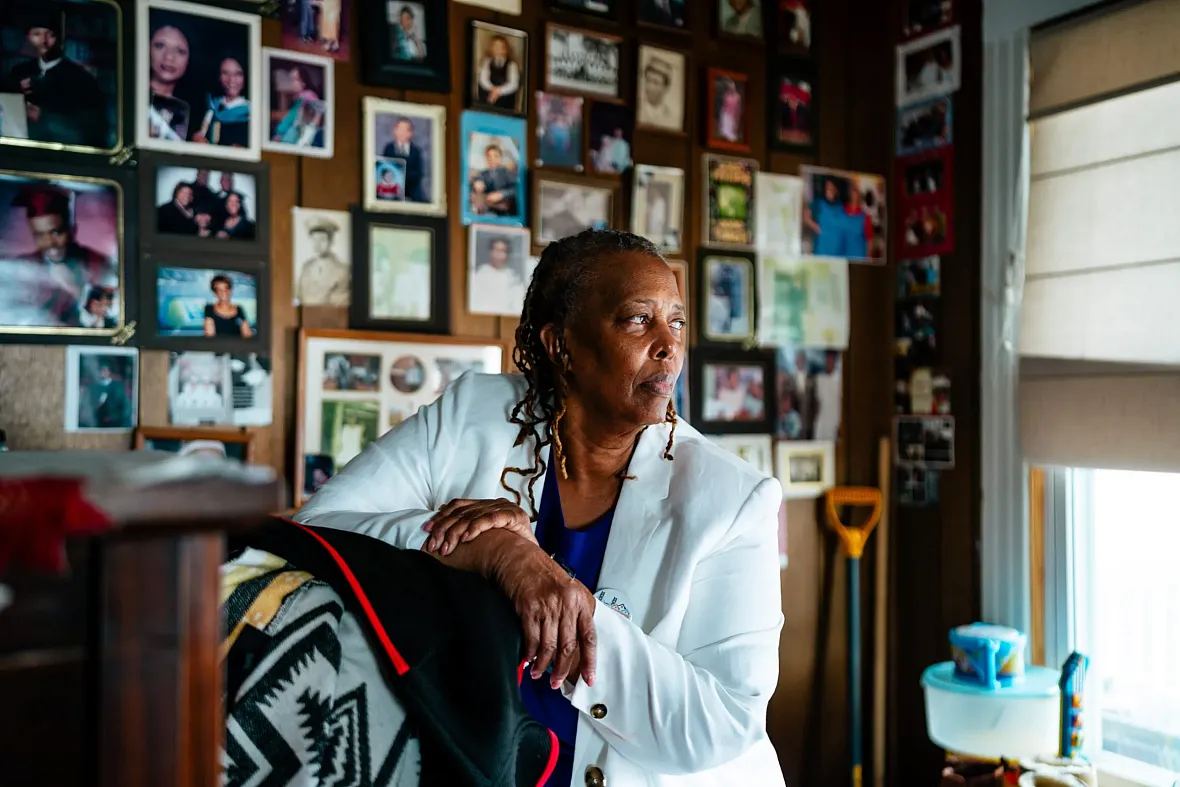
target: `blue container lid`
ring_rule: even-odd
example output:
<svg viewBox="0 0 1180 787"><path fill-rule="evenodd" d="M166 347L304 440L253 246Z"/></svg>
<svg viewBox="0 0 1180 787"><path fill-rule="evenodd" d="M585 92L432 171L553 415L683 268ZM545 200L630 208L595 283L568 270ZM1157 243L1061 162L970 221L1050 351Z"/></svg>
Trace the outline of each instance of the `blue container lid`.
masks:
<svg viewBox="0 0 1180 787"><path fill-rule="evenodd" d="M1032 699L1058 696L1060 692L1058 685L1060 674L1059 670L1043 667L1033 666L1027 667L1023 679L1011 685L992 689L954 679L955 664L952 660L930 666L923 673L920 685L960 694L993 696L1008 699Z"/></svg>

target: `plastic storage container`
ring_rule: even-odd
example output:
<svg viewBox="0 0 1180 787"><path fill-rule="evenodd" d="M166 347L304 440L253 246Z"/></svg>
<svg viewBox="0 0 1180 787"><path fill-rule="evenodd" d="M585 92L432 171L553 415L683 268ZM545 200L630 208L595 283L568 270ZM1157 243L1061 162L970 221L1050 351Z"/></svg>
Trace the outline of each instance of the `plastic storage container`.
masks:
<svg viewBox="0 0 1180 787"><path fill-rule="evenodd" d="M931 666L923 673L921 681L925 695L928 735L934 743L954 753L982 758L1028 758L1057 752L1060 708L1059 670L1033 666L1027 667L1023 680L1011 686L989 689L955 679L955 663L948 661Z"/></svg>

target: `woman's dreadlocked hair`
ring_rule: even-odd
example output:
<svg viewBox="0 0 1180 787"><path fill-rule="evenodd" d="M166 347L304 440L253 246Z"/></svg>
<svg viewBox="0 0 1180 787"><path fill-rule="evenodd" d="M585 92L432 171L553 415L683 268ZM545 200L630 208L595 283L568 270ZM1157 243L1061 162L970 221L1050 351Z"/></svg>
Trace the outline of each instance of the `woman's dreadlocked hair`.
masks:
<svg viewBox="0 0 1180 787"><path fill-rule="evenodd" d="M514 495L516 504L521 504L520 495L505 482L508 472L530 477L527 487L532 518L537 516L533 486L545 472L545 463L541 457L542 447L553 444L553 457L564 478L566 474L566 458L561 444L560 423L565 413L565 372L569 361L564 339L564 330L586 299L596 266L610 254L639 253L663 260L660 250L648 240L628 232L590 229L549 244L537 264L525 298L521 319L515 334L514 363L527 380L527 392L512 410L510 421L520 427L515 446L532 437L535 442L533 465L529 468L507 467L501 475L501 485ZM558 344L558 363L552 363L541 337L541 330L552 323ZM677 417L673 404L669 401L665 419L672 427L663 457L670 461Z"/></svg>

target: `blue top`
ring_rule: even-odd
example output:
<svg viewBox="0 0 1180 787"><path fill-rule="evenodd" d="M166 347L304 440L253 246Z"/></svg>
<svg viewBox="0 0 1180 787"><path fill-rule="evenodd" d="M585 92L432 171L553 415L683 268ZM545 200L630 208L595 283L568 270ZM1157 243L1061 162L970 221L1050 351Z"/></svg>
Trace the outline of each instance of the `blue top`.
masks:
<svg viewBox="0 0 1180 787"><path fill-rule="evenodd" d="M566 528L561 508L555 460L551 460L548 465L535 534L540 547L548 554L552 555L591 591L595 591L614 514L614 506L589 527L577 531ZM557 766L547 783L551 785L570 785L572 777L573 753L579 713L560 690L550 688L548 674L534 681L526 670L521 683L521 693L524 704L534 719L554 732L562 745Z"/></svg>
<svg viewBox="0 0 1180 787"><path fill-rule="evenodd" d="M838 202L830 202L821 197L813 201L811 207L812 218L819 226L821 231L815 239L813 253L820 256L843 256L846 245L847 214L843 204Z"/></svg>

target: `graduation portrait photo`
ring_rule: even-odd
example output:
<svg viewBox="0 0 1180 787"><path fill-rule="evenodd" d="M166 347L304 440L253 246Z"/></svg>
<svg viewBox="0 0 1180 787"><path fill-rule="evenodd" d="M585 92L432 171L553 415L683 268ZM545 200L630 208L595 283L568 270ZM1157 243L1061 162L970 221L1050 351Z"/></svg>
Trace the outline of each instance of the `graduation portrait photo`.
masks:
<svg viewBox="0 0 1180 787"><path fill-rule="evenodd" d="M263 121L259 111L261 88L261 37L259 16L174 0L141 0L137 4L137 39L134 59L137 69L136 91L137 145L145 149L255 161L259 160Z"/></svg>
<svg viewBox="0 0 1180 787"><path fill-rule="evenodd" d="M112 153L123 145L120 114L123 106L125 48L123 10L113 0L8 0L0 11L0 143L88 153Z"/></svg>

